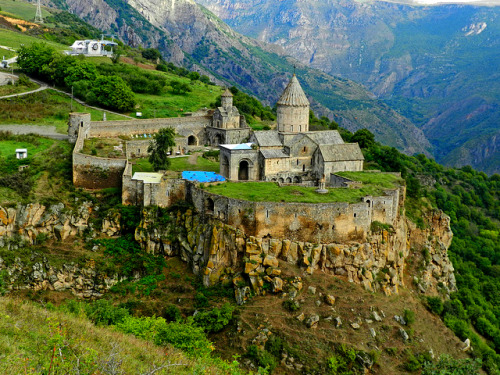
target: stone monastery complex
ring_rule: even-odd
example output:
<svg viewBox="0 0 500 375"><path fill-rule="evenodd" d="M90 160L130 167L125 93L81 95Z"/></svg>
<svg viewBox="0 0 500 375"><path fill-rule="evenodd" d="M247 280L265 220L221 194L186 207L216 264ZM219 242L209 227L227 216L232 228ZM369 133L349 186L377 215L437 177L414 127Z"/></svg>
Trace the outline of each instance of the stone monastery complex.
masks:
<svg viewBox="0 0 500 375"><path fill-rule="evenodd" d="M244 201L213 194L187 179L173 178L163 173L132 173L133 159L148 157L147 151L152 135L165 127L172 127L176 133L176 145L173 153L178 155L211 147L219 147L220 174L229 181L273 181L280 185L320 186L318 191L328 192L324 187L344 187L357 184L334 173L346 171L363 171L363 155L357 143L344 143L338 131L309 131L309 102L294 74L277 103L277 130L253 131L234 105L231 92L227 90L222 94L221 106L212 111L202 111L185 117L120 121L90 121L90 114L74 113L70 115L68 131L70 141L75 143L73 154L73 181L75 186L90 189L122 187L122 204L169 206L179 200L190 201L198 212L216 217L228 224L244 229L247 234L261 237L268 235L318 242L365 236L374 220L393 225L399 216L399 208L404 197L404 188L387 189L382 197L365 197L358 203L333 202L317 204L310 203L258 202ZM113 138L122 140L118 150L123 157L105 158L82 152L85 140L94 138Z"/></svg>

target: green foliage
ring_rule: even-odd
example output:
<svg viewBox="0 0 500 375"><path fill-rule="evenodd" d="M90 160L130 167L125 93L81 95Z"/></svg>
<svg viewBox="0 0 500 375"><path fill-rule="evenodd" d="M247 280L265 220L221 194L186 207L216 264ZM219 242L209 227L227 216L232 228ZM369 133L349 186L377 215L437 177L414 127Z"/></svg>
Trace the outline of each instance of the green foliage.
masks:
<svg viewBox="0 0 500 375"><path fill-rule="evenodd" d="M361 148L368 148L372 147L375 143L375 138L373 134L367 129L360 129L355 132L352 136L350 140L350 142L355 143L357 142Z"/></svg>
<svg viewBox="0 0 500 375"><path fill-rule="evenodd" d="M439 358L438 362L425 362L422 368L422 375L467 375L478 374L481 366L481 361L476 359L477 360L469 359L455 359L449 356L444 355Z"/></svg>
<svg viewBox="0 0 500 375"><path fill-rule="evenodd" d="M170 81L169 85L171 88L172 93L176 95L182 95L192 91L192 90L187 83L181 82L177 80L174 80Z"/></svg>
<svg viewBox="0 0 500 375"><path fill-rule="evenodd" d="M275 357L270 353L268 351L259 349L256 345L250 345L247 350L246 356L256 362L257 365L265 369L270 373L277 367L278 363Z"/></svg>
<svg viewBox="0 0 500 375"><path fill-rule="evenodd" d="M168 305L165 309L164 317L170 322L175 321L179 321L183 318L179 309L176 305Z"/></svg>
<svg viewBox="0 0 500 375"><path fill-rule="evenodd" d="M327 359L327 363L326 366L329 374L336 375L341 375L356 374L360 373L361 369L359 365L356 361L357 353L356 349L350 347L345 344L339 344L335 349L335 354Z"/></svg>
<svg viewBox="0 0 500 375"><path fill-rule="evenodd" d="M403 315L403 317L409 327L411 325L415 322L415 312L411 310L405 309Z"/></svg>
<svg viewBox="0 0 500 375"><path fill-rule="evenodd" d="M441 314L443 311L443 305L442 300L438 297L429 297L431 296L427 297L427 304L430 311L436 314L441 315Z"/></svg>
<svg viewBox="0 0 500 375"><path fill-rule="evenodd" d="M102 299L85 305L85 313L90 320L95 324L112 325L116 325L122 322L125 318L129 316L129 311L126 309L113 306L111 302L104 299Z"/></svg>
<svg viewBox="0 0 500 375"><path fill-rule="evenodd" d="M172 323L159 327L158 332L153 341L158 345L172 344L173 346L182 350L191 356L198 357L208 356L214 348L211 343L207 338L202 328L196 326L189 323L170 322Z"/></svg>
<svg viewBox="0 0 500 375"><path fill-rule="evenodd" d="M143 50L141 53L143 58L156 62L157 60L162 58L160 51L154 48L150 48Z"/></svg>
<svg viewBox="0 0 500 375"><path fill-rule="evenodd" d="M300 308L300 304L296 300L292 300L290 299L282 302L282 305L285 310L292 312L298 311Z"/></svg>
<svg viewBox="0 0 500 375"><path fill-rule="evenodd" d="M213 333L221 331L224 327L228 325L232 318L233 314L235 308L228 303L226 303L220 308L214 308L211 310L198 312L194 317L194 324L202 328L209 333Z"/></svg>
<svg viewBox="0 0 500 375"><path fill-rule="evenodd" d="M149 157L149 161L153 167L155 171L168 169L170 164L170 160L167 155L168 151L173 152L171 151L175 144L175 130L172 128L162 128L159 132L155 134L153 139L148 148Z"/></svg>

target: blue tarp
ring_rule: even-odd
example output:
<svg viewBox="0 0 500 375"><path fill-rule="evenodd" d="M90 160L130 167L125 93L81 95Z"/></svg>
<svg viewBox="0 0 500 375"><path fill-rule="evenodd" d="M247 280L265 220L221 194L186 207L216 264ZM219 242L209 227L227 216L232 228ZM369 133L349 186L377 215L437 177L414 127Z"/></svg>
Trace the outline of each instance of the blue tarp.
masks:
<svg viewBox="0 0 500 375"><path fill-rule="evenodd" d="M224 177L214 172L194 171L183 171L182 174L182 178L190 181L207 182L221 182L226 181Z"/></svg>

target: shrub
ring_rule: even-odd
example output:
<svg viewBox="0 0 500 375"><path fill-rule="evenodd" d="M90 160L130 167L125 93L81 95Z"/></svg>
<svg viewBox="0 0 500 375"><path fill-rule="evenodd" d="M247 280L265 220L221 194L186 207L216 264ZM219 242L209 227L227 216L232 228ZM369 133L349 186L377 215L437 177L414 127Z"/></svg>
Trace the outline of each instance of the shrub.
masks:
<svg viewBox="0 0 500 375"><path fill-rule="evenodd" d="M405 309L403 315L404 320L406 321L407 325L412 325L415 321L415 313L411 310Z"/></svg>
<svg viewBox="0 0 500 375"><path fill-rule="evenodd" d="M107 300L101 299L89 304L85 305L85 311L87 316L90 320L96 324L115 325L122 322L125 318L129 316L129 311L124 308L120 308L113 306L111 302Z"/></svg>
<svg viewBox="0 0 500 375"><path fill-rule="evenodd" d="M188 323L185 324L177 322L172 322L159 328L158 332L155 337L154 340L157 345L171 344L175 347L184 351L190 355L197 357L200 357L209 355L213 349L212 343L207 338L202 328L193 325Z"/></svg>
<svg viewBox="0 0 500 375"><path fill-rule="evenodd" d="M276 358L270 353L265 350L261 350L255 345L250 345L247 350L246 356L256 362L258 366L262 367L270 373L276 368L277 364Z"/></svg>
<svg viewBox="0 0 500 375"><path fill-rule="evenodd" d="M229 304L230 303L226 303L220 308L215 308L211 310L203 312L200 312L194 316L194 323L198 326L204 329L206 332L213 333L221 331L225 326L227 326L232 318L234 307Z"/></svg>
<svg viewBox="0 0 500 375"><path fill-rule="evenodd" d="M297 301L293 300L287 300L283 301L282 305L285 310L292 312L298 311L300 309L300 305Z"/></svg>
<svg viewBox="0 0 500 375"><path fill-rule="evenodd" d="M440 316L443 311L443 304L440 298L438 297L427 297L427 305L430 311Z"/></svg>
<svg viewBox="0 0 500 375"><path fill-rule="evenodd" d="M179 308L175 305L168 305L165 310L165 311L164 315L167 320L171 322L174 321L180 321L182 318L182 316Z"/></svg>

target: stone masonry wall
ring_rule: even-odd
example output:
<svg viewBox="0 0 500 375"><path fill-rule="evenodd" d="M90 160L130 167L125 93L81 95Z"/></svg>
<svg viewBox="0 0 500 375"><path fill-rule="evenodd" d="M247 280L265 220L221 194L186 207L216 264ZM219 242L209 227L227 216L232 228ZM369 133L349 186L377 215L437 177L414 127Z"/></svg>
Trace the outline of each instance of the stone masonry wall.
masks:
<svg viewBox="0 0 500 375"><path fill-rule="evenodd" d="M186 192L188 200L192 202L197 212L205 216L210 216L218 218L228 224L245 231L249 235L260 237L268 236L321 243L336 241L359 240L366 238L373 221L379 221L393 226L399 218L399 209L401 202L404 198L404 188L385 191L386 195L381 197L365 197L360 203L352 203L338 202L317 204L299 203L264 202L254 202L244 201L213 194L191 184Z"/></svg>

